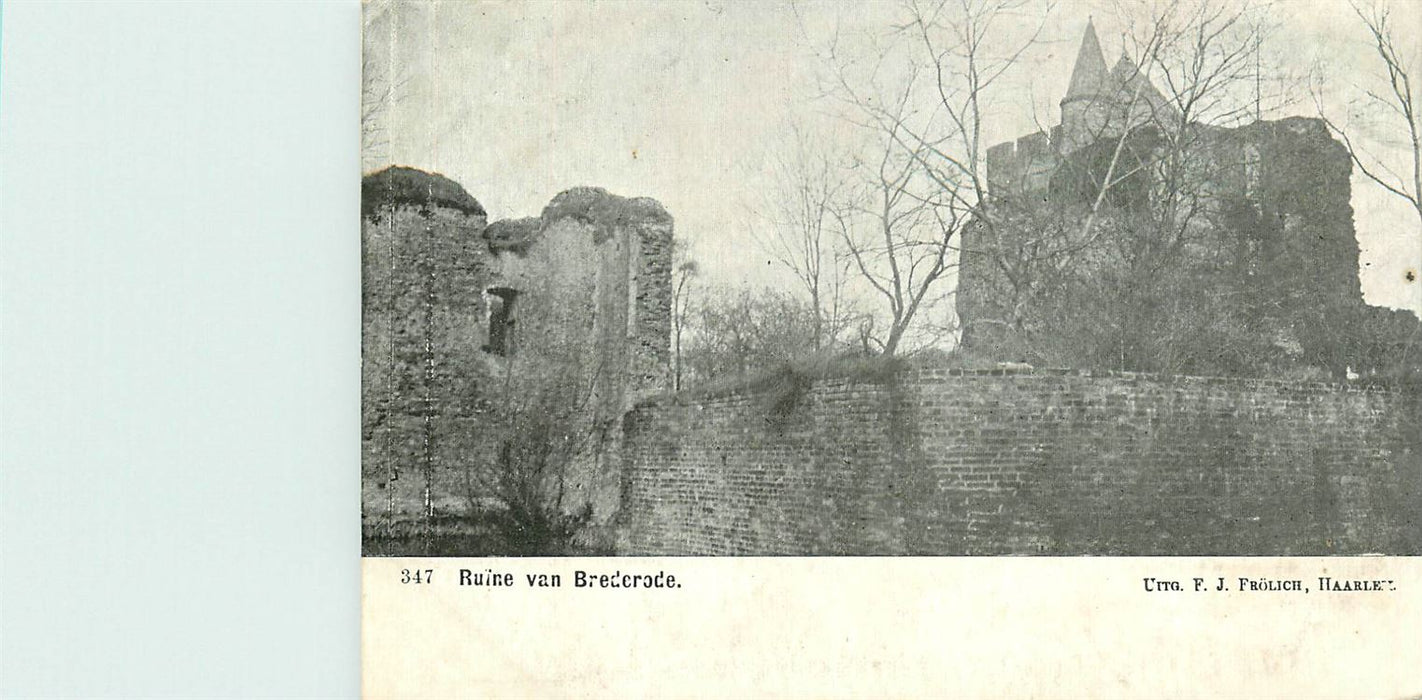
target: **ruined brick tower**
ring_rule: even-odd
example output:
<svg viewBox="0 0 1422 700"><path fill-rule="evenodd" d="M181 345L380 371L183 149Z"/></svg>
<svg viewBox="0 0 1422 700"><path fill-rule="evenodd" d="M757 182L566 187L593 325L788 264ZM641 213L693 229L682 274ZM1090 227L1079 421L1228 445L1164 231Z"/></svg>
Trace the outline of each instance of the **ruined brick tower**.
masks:
<svg viewBox="0 0 1422 700"><path fill-rule="evenodd" d="M1082 349L1051 344L1092 320L1052 331L1054 320L1073 310L1063 290L1074 289L1088 300L1115 293L1135 271L1125 260L1152 219L1155 232L1177 223L1174 253L1183 264L1167 268L1180 288L1171 294L1159 295L1133 321L1145 343L1153 342L1146 325L1210 303L1230 318L1199 314L1201 330L1238 329L1230 340L1250 345L1218 363L1208 360L1176 371L1211 374L1258 371L1260 367L1314 367L1338 374L1367 364L1348 343L1370 312L1362 300L1358 272L1359 251L1352 220L1349 156L1320 120L1294 117L1227 128L1186 121L1168 96L1163 95L1125 54L1109 70L1093 25L1088 21L1063 98L1059 125L990 147L985 161L996 225L970 227L963 237L958 297L963 347L998 359L1059 363L1081 358ZM1172 183L1180 203L1169 213L1155 208L1168 148L1178 165ZM1090 209L1097 207L1089 237L1070 239ZM1051 271L1044 273L1037 251L1056 245ZM1108 186L1105 182L1117 155L1123 159ZM1049 235L1063 236L1050 244L1040 244ZM1108 187L1106 202L1095 200Z"/></svg>
<svg viewBox="0 0 1422 700"><path fill-rule="evenodd" d="M365 177L362 189L362 410L363 516L386 523L414 522L428 515L464 512L485 490L475 477L487 473L501 450L493 416L557 380L568 383L569 431L583 436L559 500L567 511L590 509L596 524L616 511L618 481L615 458L622 416L638 398L668 387L672 219L654 199L625 199L595 188L576 188L557 195L538 217L488 223L485 209L458 184L440 175L396 166Z"/></svg>

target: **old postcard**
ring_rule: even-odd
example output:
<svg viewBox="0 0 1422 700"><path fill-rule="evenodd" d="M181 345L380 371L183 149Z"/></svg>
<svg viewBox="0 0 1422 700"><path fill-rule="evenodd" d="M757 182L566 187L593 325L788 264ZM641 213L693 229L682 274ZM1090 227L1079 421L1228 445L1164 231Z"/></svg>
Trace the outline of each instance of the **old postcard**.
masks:
<svg viewBox="0 0 1422 700"><path fill-rule="evenodd" d="M1401 697L1422 693L1421 652L1402 643L1422 620L1422 203L1422 12L1401 0L941 0L842 4L786 2L513 3L368 1L364 7L361 183L363 676L368 697L919 697L1150 697L1213 694Z"/></svg>

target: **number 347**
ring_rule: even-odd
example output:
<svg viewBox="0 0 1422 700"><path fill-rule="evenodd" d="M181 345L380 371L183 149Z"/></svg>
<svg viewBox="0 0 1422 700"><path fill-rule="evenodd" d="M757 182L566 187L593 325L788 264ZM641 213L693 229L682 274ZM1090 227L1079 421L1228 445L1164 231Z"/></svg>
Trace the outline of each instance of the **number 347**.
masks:
<svg viewBox="0 0 1422 700"><path fill-rule="evenodd" d="M401 574L401 584L426 584L432 581L433 569L428 569L420 570L402 569Z"/></svg>

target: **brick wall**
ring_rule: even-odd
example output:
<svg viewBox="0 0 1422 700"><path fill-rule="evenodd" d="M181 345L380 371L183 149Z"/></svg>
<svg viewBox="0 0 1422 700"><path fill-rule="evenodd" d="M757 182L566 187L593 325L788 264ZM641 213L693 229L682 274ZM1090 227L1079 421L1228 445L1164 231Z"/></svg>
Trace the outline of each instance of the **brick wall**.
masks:
<svg viewBox="0 0 1422 700"><path fill-rule="evenodd" d="M1147 168L1117 183L1087 224L1089 205L1095 202L1099 182L1114 161L1155 162L1169 149L1157 130L1143 127L1122 143L1109 138L1077 150L1052 174L1050 190L1028 193L1001 192L989 226L980 222L964 230L956 302L963 330L962 346L982 357L1052 366L1144 370L1186 374L1275 375L1294 369L1318 368L1341 378L1349 366L1360 373L1383 368L1368 358L1362 328L1374 314L1363 301L1359 279L1359 250L1350 203L1352 164L1345 148L1319 119L1293 117L1230 129L1202 127L1183 140L1177 195L1191 214L1181 249L1158 261L1123 243L1160 235L1159 221L1178 221L1158 208L1159 185L1144 175L1165 166ZM1025 143L990 149L989 162L1016 174L993 179L1019 182ZM1146 307L1157 317L1133 318L1132 311ZM1215 345L1229 345L1233 353L1213 353ZM1136 348L1159 340L1164 348Z"/></svg>
<svg viewBox="0 0 1422 700"><path fill-rule="evenodd" d="M908 369L869 381L830 379L696 397L683 394L643 404L627 416L619 552L627 554L1332 554L1417 552L1415 499L1422 462L1417 395L1400 389L1318 383L1039 371L1032 372Z"/></svg>

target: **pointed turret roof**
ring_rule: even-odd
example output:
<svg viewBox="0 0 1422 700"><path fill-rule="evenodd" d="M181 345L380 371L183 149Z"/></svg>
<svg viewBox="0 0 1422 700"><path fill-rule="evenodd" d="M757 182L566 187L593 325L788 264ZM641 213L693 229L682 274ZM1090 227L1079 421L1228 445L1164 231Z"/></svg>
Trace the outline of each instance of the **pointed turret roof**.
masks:
<svg viewBox="0 0 1422 700"><path fill-rule="evenodd" d="M1143 73L1138 65L1123 51L1117 64L1111 69L1110 76L1111 83L1119 93L1117 99L1124 103L1137 100L1156 111L1173 109L1169 102Z"/></svg>
<svg viewBox="0 0 1422 700"><path fill-rule="evenodd" d="M1106 84L1108 75L1103 53L1092 21L1089 19L1078 53L1071 77L1068 90L1062 101L1063 102L1078 98L1087 98L1096 96Z"/></svg>
<svg viewBox="0 0 1422 700"><path fill-rule="evenodd" d="M1117 63L1110 71L1110 76L1113 83L1119 86L1128 86L1133 87L1141 79L1141 72L1138 66L1131 60L1127 54L1123 51Z"/></svg>

